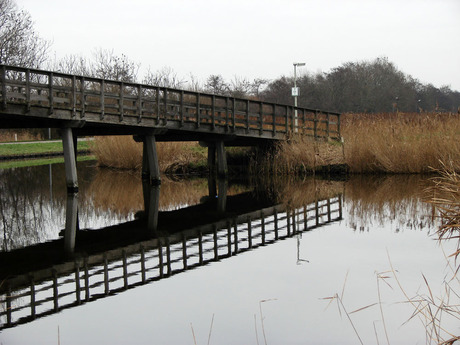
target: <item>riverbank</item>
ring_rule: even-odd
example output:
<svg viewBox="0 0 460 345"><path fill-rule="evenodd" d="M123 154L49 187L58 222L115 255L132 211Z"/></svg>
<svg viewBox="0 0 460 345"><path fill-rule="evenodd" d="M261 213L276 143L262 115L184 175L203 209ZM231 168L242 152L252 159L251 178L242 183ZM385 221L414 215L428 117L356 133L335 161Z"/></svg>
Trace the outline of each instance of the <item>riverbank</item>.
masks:
<svg viewBox="0 0 460 345"><path fill-rule="evenodd" d="M62 141L58 140L54 140L50 141L34 141L20 142L0 143L0 160L4 161L48 157L58 157L63 156L63 152ZM78 142L78 154L83 155L91 153L90 142L86 140L82 140Z"/></svg>

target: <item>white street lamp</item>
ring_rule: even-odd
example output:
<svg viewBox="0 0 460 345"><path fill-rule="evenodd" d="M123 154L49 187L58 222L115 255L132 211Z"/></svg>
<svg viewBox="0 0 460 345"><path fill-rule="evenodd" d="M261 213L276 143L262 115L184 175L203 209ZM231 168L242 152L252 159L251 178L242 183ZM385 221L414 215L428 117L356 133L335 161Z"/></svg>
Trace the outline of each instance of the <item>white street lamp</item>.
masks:
<svg viewBox="0 0 460 345"><path fill-rule="evenodd" d="M297 103L297 98L299 94L299 89L296 84L297 74L297 67L305 66L307 64L305 63L293 63L294 69L294 86L292 89L292 96L294 97L295 117L294 115L295 132L299 131L298 130L297 128L298 124Z"/></svg>

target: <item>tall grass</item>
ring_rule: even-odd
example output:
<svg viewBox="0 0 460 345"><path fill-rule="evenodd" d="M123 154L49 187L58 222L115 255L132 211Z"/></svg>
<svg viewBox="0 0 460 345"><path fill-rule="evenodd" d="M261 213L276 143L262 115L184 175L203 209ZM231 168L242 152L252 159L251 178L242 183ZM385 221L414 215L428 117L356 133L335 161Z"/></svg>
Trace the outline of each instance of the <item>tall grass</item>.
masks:
<svg viewBox="0 0 460 345"><path fill-rule="evenodd" d="M433 168L442 168L440 161L452 162L455 170L460 172L460 119L457 115L429 113L394 113L390 114L347 114L343 116L342 134L344 142L345 161L352 173L419 173L432 172Z"/></svg>
<svg viewBox="0 0 460 345"><path fill-rule="evenodd" d="M286 174L309 173L334 167L346 168L350 173L428 173L442 168L440 161L449 162L455 171L460 171L460 116L451 114L423 113L383 113L381 114L343 114L342 119L342 134L343 142L331 141L315 141L309 138L301 138L281 143L267 154L252 155L251 151L247 151L251 158L249 171L258 174ZM95 140L94 150L100 165L123 169L140 169L142 162L142 144L134 142L131 137L100 137ZM199 147L197 143L157 143L160 168L161 171L187 170L187 167L206 164L206 150Z"/></svg>
<svg viewBox="0 0 460 345"><path fill-rule="evenodd" d="M107 136L105 137L96 137L92 149L93 154L96 156L99 166L109 167L119 169L139 170L142 166L142 157L143 147L142 143L135 142L131 136ZM206 159L206 154L204 148L200 148L198 144L193 142L159 142L157 145L157 151L160 169L162 172L169 170L185 169L190 166L202 164Z"/></svg>
<svg viewBox="0 0 460 345"><path fill-rule="evenodd" d="M328 141L318 142L308 138L303 138L281 143L275 151L262 157L256 157L253 162L254 170L278 174L289 174L301 172L311 172L329 166L340 165L344 167L351 173L429 173L434 168L442 168L440 162L451 162L455 171L460 171L460 120L459 115L430 113L385 113L381 114L343 114L342 119L342 127L341 131L343 142Z"/></svg>

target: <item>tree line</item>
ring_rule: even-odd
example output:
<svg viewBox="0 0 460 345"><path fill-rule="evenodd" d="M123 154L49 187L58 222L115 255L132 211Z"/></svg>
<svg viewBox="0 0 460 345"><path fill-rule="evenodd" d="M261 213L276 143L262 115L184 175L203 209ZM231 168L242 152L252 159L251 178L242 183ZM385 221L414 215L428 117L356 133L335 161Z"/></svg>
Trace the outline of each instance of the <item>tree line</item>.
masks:
<svg viewBox="0 0 460 345"><path fill-rule="evenodd" d="M209 76L202 82L191 74L187 80L180 77L170 68L163 68L156 71L148 70L143 77L139 76L140 64L130 59L125 55L118 56L112 50L96 49L91 58L71 55L58 60L50 58L51 42L42 39L35 31L29 13L19 9L13 0L0 0L0 63L25 67L49 69L61 72L128 82L139 82L150 85L186 89L234 97L247 97L263 101L287 104L294 104L291 92L294 82L293 76L282 76L273 80L259 78L252 80L245 78L235 77L231 80L227 80L218 74ZM452 90L449 86L436 87L431 84L424 84L411 76L404 73L384 56L371 61L347 62L326 72L321 72L314 74L308 73L298 76L296 83L300 90L298 106L340 112L370 113L399 111L404 112L460 112L460 92Z"/></svg>

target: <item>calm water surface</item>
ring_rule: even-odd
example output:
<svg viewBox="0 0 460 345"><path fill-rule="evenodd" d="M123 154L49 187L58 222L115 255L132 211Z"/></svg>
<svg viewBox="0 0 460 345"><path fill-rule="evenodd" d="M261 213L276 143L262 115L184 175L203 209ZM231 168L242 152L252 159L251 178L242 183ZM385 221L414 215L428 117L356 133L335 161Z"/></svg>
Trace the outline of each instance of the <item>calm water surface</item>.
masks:
<svg viewBox="0 0 460 345"><path fill-rule="evenodd" d="M0 258L2 267L0 344L58 344L97 344L349 344L386 343L385 327L390 344L421 344L427 342L426 327L418 317L411 318L415 309L407 300L416 296L430 296L424 276L435 298L445 296L445 283L452 275L446 255L453 251L455 243L437 242L434 232L439 225L431 206L422 200L423 190L430 182L421 177L404 176L383 178L355 177L345 181L324 181L320 180L259 182L190 180L174 181L164 179L159 190L143 186L137 175L97 170L89 161L79 165L80 193L71 199L66 195L63 165L58 165L0 170ZM75 244L69 246L66 217L71 211L71 205L78 205L78 228ZM445 327L458 335L460 329L457 322L445 317ZM9 290L5 282L12 278L25 283ZM450 285L458 292L458 281Z"/></svg>

